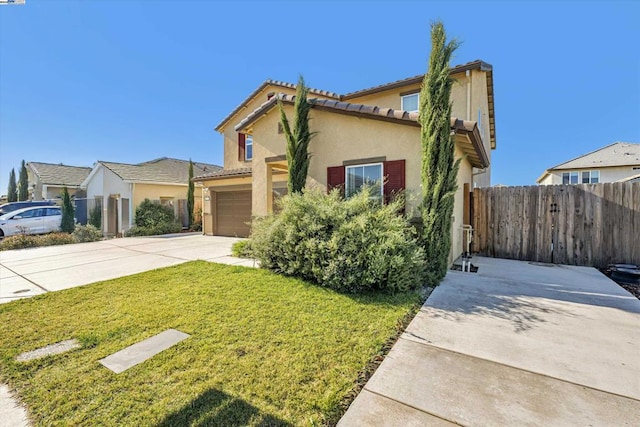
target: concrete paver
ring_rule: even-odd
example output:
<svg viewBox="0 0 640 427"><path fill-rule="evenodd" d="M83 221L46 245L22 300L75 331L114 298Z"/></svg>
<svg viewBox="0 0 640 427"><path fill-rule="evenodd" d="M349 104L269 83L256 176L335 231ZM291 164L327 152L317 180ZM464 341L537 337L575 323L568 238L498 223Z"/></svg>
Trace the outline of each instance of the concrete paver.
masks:
<svg viewBox="0 0 640 427"><path fill-rule="evenodd" d="M100 363L112 371L117 374L122 372L138 364L171 347L189 337L190 335L174 329L168 329L156 335L123 349L100 360Z"/></svg>
<svg viewBox="0 0 640 427"><path fill-rule="evenodd" d="M463 425L640 425L640 301L593 268L538 265L525 262L475 257L473 262L480 267L478 274L450 271L442 283L432 294L355 401L340 422L341 426L387 426L383 407L392 406L394 415L404 406L403 419L419 420L422 413Z"/></svg>
<svg viewBox="0 0 640 427"><path fill-rule="evenodd" d="M0 427L26 427L30 425L26 411L24 407L18 403L6 385L0 383Z"/></svg>

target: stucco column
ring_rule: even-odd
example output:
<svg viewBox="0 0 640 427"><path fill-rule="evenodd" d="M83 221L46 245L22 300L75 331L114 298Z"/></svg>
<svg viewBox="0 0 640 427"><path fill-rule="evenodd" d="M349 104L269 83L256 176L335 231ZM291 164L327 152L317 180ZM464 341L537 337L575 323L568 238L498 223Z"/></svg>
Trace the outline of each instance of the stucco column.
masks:
<svg viewBox="0 0 640 427"><path fill-rule="evenodd" d="M266 199L267 213L269 214L273 213L273 167L270 165L266 165L266 192L267 201Z"/></svg>

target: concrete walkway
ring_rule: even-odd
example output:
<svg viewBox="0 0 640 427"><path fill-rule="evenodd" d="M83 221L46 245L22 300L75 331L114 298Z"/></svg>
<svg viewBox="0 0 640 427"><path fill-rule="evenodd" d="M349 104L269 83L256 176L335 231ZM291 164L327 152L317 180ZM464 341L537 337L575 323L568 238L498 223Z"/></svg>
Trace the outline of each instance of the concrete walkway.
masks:
<svg viewBox="0 0 640 427"><path fill-rule="evenodd" d="M233 265L254 266L254 261L231 257L231 244L241 239L195 234L176 234L164 236L125 238L106 240L98 242L25 249L0 252L0 303L33 296L46 292L61 290L178 264L193 260L203 260Z"/></svg>
<svg viewBox="0 0 640 427"><path fill-rule="evenodd" d="M476 257L472 262L480 267L478 274L450 271L440 286L435 290L340 422L339 426L455 425L476 426L501 425L536 426L633 426L640 425L640 301L593 268L539 265L524 262Z"/></svg>

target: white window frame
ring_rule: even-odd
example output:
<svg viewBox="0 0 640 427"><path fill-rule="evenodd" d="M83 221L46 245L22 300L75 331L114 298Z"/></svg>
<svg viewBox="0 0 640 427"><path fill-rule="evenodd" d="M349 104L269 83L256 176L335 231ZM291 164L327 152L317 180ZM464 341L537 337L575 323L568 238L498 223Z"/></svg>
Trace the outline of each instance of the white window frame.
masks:
<svg viewBox="0 0 640 427"><path fill-rule="evenodd" d="M360 190L354 192L350 192L349 179L349 169L359 168L363 168L369 166L379 166L381 174L380 183L380 200L384 200L384 165L381 161L377 163L360 164L345 166L345 195L347 198L356 193ZM378 198L374 196L376 199Z"/></svg>
<svg viewBox="0 0 640 427"><path fill-rule="evenodd" d="M567 185L578 184L581 182L581 172L579 171L570 171L566 172L562 172L562 183L563 185ZM568 180L567 184L564 183L564 176L568 174ZM576 177L576 182L571 182L572 175Z"/></svg>
<svg viewBox="0 0 640 427"><path fill-rule="evenodd" d="M252 135L247 134L245 137L245 161L251 161L253 158L253 139ZM251 151L251 154L248 152ZM250 146L250 150L249 149Z"/></svg>
<svg viewBox="0 0 640 427"><path fill-rule="evenodd" d="M588 170L584 171L581 171L580 176L580 183L587 184L582 180L584 179L583 174L588 173L589 175L589 179L587 183L599 183L600 181L600 171L598 170ZM593 182L594 176L595 175L597 175L597 181Z"/></svg>
<svg viewBox="0 0 640 427"><path fill-rule="evenodd" d="M419 97L420 93L416 92L417 93L413 93L401 96L401 110L411 112L418 112L419 110L420 101ZM416 105L418 109L413 110L409 110L405 109L404 105L405 103L405 98L412 97L416 96L417 101Z"/></svg>

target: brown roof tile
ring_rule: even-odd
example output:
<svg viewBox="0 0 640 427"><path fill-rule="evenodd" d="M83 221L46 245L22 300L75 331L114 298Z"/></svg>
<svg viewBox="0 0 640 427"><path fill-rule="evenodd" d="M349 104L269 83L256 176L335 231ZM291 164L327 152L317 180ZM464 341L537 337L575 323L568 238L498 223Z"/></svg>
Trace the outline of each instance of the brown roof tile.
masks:
<svg viewBox="0 0 640 427"><path fill-rule="evenodd" d="M252 172L252 169L247 167L248 168L225 169L201 175L194 177L192 181L202 181L212 179L234 177L251 176Z"/></svg>

